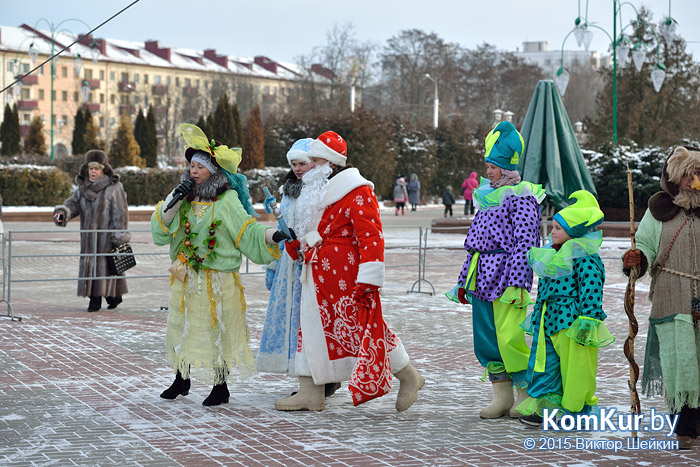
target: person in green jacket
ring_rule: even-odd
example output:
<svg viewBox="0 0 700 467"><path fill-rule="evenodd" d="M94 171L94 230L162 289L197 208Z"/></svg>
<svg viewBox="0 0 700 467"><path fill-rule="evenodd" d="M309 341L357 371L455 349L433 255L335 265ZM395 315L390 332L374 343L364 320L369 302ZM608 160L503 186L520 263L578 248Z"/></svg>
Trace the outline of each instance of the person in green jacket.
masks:
<svg viewBox="0 0 700 467"><path fill-rule="evenodd" d="M254 359L248 344L249 334L245 318L246 305L239 272L244 255L256 264L267 264L281 256L276 243L288 237L283 233L256 223L255 212L250 202L245 177L236 173L241 157L241 149L227 147L207 138L197 126L183 123L178 129L186 140L185 156L190 165L181 182L166 199L157 205L151 220L152 237L156 245L170 245L171 268L169 310L166 336L167 358L176 374L175 381L160 396L165 399L174 399L179 395L187 395L190 388L190 370L202 370L205 382L214 385L211 393L202 403L207 407L230 401L227 381L232 372L243 378L254 371Z"/></svg>
<svg viewBox="0 0 700 467"><path fill-rule="evenodd" d="M681 449L691 449L697 436L700 417L700 147L676 147L665 162L660 179L661 191L650 197L647 210L640 223L636 235L636 249L629 249L623 256L624 272L629 275L632 267L639 267L639 278L649 270L651 278L649 297L652 302L642 379L642 392L647 395L665 395L669 412L679 415L675 430Z"/></svg>

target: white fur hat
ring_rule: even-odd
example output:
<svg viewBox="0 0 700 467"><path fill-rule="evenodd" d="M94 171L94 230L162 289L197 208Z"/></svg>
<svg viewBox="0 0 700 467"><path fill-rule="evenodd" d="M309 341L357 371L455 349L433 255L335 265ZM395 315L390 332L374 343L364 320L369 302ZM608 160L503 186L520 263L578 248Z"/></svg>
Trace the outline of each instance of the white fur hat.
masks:
<svg viewBox="0 0 700 467"><path fill-rule="evenodd" d="M310 143L314 140L311 138L304 138L296 141L288 151L286 156L288 161L291 166L291 160L296 160L308 163L310 162L308 154Z"/></svg>

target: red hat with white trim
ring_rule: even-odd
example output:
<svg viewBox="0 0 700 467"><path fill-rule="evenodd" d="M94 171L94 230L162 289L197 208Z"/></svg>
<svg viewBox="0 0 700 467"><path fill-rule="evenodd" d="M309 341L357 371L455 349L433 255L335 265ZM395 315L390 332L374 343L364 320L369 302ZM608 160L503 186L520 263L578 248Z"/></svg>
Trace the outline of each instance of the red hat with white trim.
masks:
<svg viewBox="0 0 700 467"><path fill-rule="evenodd" d="M310 157L322 158L339 166L345 166L347 159L347 146L345 140L339 135L332 131L326 131L310 143L309 150L307 154Z"/></svg>

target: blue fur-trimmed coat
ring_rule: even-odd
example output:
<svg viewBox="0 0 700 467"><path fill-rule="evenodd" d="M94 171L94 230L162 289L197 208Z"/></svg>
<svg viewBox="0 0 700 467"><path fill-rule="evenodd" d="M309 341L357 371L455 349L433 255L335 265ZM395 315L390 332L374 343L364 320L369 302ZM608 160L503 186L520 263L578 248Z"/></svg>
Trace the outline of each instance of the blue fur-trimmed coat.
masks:
<svg viewBox="0 0 700 467"><path fill-rule="evenodd" d="M256 358L256 366L259 371L295 375L295 361L300 323L301 284L299 279L301 272L301 264L293 260L286 254L282 254L281 258L267 266L275 270L258 354ZM291 170L285 181L280 209L288 226L293 227L296 222L295 212L297 199L301 189L301 183ZM280 242L280 250L283 250L285 242Z"/></svg>

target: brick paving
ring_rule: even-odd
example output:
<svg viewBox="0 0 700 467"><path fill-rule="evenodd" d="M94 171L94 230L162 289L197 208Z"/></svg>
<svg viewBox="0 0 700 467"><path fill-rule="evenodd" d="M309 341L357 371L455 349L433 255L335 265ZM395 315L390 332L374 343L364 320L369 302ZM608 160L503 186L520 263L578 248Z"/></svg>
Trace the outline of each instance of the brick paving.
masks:
<svg viewBox="0 0 700 467"><path fill-rule="evenodd" d="M327 401L327 410L317 413L286 413L274 411L274 401L296 389L295 381L282 375L259 374L230 386L231 402L211 409L200 405L211 389L194 379L190 395L168 402L158 397L173 379L165 360L164 341L168 287L166 278L130 279L131 290L117 310L86 313L87 300L75 297L75 282L12 283L12 309L23 321L0 320L0 465L134 465L155 466L260 465L405 466L512 465L517 466L700 465L700 441L694 451L526 450L523 445L525 438L552 438L624 440L629 433L603 432L544 433L509 419L479 420L478 410L490 400L490 385L479 380L483 372L472 352L470 308L450 303L441 293L451 288L464 256L459 250L461 241L457 236L454 247L429 249L427 278L435 287L439 295L406 294L416 279L417 252L405 247L387 249L387 280L383 300L386 320L402 339L414 363L427 379L416 403L408 411L398 414L394 408L397 387L384 397L354 408L346 385ZM598 391L601 406L628 412L628 368L621 349L628 328L622 306L624 283L615 260L606 260L605 308L609 316L607 324L619 340L600 352ZM12 280L51 277L74 277L78 269L76 257L16 259L12 269ZM253 266L243 280L249 307L247 313L253 351L257 351L267 298L260 269ZM76 253L77 241L49 233L16 237L12 254ZM162 275L168 265L167 256L139 255L131 275ZM636 342L637 360L641 365L649 306L643 299L647 285L640 283L636 300L641 332ZM389 247L411 220L390 215L383 219L388 228ZM148 233L137 233L133 244L136 252L160 252L150 242ZM440 207L409 214L422 225L441 213ZM51 225L5 223L5 230L52 229ZM642 398L642 413L653 407L665 411L662 398ZM661 433L642 432L641 438L664 438ZM146 223L132 223L132 229L147 229Z"/></svg>

